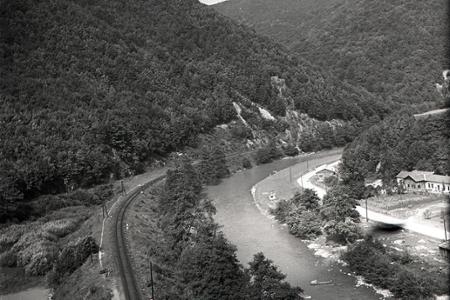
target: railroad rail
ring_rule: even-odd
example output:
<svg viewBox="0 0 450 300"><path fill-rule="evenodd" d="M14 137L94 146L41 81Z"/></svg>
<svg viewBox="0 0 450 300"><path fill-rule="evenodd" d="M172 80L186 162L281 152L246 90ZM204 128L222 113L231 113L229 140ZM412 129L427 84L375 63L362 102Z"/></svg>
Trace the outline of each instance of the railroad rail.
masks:
<svg viewBox="0 0 450 300"><path fill-rule="evenodd" d="M144 190L153 184L165 178L165 175L160 175L133 190L121 203L115 216L114 220L115 224L114 228L113 241L117 266L119 274L121 278L123 288L123 292L126 300L141 300L142 297L140 289L135 277L132 265L130 259L125 236L125 215L126 211L135 198Z"/></svg>
<svg viewBox="0 0 450 300"><path fill-rule="evenodd" d="M113 246L115 253L115 259L119 274L122 282L123 292L126 300L141 300L142 296L141 291L135 277L133 267L130 259L125 236L125 215L128 208L135 198L143 191L157 182L162 180L166 177L165 172L169 168L163 168L159 171L164 173L154 178L132 190L119 205L117 213L115 214L113 227L114 231L113 238ZM254 153L254 150L244 152L237 152L229 154L224 157L228 158L249 153ZM192 165L197 165L200 161L194 161Z"/></svg>

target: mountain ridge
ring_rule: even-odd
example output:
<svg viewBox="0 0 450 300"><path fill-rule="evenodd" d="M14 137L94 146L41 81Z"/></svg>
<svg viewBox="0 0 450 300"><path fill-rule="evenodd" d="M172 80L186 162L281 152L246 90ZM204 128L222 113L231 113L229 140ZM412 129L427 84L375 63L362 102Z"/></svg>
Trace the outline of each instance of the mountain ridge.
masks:
<svg viewBox="0 0 450 300"><path fill-rule="evenodd" d="M335 1L327 0L314 1L308 0L283 0L279 1L269 0L230 0L212 6L219 12L253 28L257 32L277 40L309 61L329 70L338 78L357 86L361 86L384 99L405 105L413 104L418 105L424 102L440 102L439 96L435 93L433 85L439 78L439 71L449 67L449 46L448 42L449 28L445 25L448 20L448 3L444 1L435 1L431 3L418 2L413 0L391 1L376 1L360 0L356 1L340 0Z"/></svg>

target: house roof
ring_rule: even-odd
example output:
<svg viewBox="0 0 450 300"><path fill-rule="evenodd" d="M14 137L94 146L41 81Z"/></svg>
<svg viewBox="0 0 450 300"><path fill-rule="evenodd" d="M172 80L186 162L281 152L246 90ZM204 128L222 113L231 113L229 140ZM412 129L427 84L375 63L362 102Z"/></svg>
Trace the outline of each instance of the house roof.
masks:
<svg viewBox="0 0 450 300"><path fill-rule="evenodd" d="M439 245L439 248L443 249L447 249L445 250L450 251L450 240L448 240L444 242Z"/></svg>
<svg viewBox="0 0 450 300"><path fill-rule="evenodd" d="M416 182L422 182L424 181L429 182L433 182L450 184L450 176L438 175L437 175L433 173L434 172L413 170L414 171L407 172L409 171L402 171L395 177L402 179L409 177Z"/></svg>
<svg viewBox="0 0 450 300"><path fill-rule="evenodd" d="M328 168L324 168L324 169L318 171L317 173L336 173L336 171Z"/></svg>

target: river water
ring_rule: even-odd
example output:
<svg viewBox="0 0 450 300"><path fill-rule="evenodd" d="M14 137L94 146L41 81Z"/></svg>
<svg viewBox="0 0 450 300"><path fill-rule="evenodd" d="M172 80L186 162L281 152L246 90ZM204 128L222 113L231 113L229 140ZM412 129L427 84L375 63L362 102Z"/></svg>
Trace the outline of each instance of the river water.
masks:
<svg viewBox="0 0 450 300"><path fill-rule="evenodd" d="M230 241L237 246L237 255L240 262L246 266L254 254L261 251L276 264L280 267L281 271L287 275L287 281L304 289L306 295L311 295L313 299L333 300L344 299L353 299L357 300L382 298L371 289L363 286L356 287L356 279L339 271L349 272L345 267L325 259L314 256L312 252L304 242L290 234L287 229L260 212L254 203L250 190L258 182L268 176L274 171L278 171L294 165L302 170L306 171L306 166L313 167L339 159L340 153L332 152L323 152L307 156L280 160L269 164L261 165L245 171L237 173L225 179L219 185L208 187L207 192L209 197L214 201L217 211L215 218L216 222L223 226L222 230ZM324 281L333 280L335 285L310 286L312 280ZM309 160L308 165L305 160Z"/></svg>
<svg viewBox="0 0 450 300"><path fill-rule="evenodd" d="M49 290L45 288L37 287L33 288L31 288L24 291L19 292L11 294L4 295L0 295L0 300L47 300L48 298Z"/></svg>

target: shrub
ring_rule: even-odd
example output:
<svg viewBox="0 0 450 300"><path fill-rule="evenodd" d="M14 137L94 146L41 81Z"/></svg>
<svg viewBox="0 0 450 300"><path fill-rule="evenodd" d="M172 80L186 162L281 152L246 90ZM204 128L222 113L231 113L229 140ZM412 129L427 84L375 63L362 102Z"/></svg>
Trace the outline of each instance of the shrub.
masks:
<svg viewBox="0 0 450 300"><path fill-rule="evenodd" d="M243 168L248 169L252 167L252 163L251 162L248 158L244 157L242 160L242 164Z"/></svg>
<svg viewBox="0 0 450 300"><path fill-rule="evenodd" d="M325 225L324 230L327 235L327 239L335 242L341 244L348 244L354 242L362 237L362 233L360 229L350 218L346 218L345 221L339 221L331 220Z"/></svg>
<svg viewBox="0 0 450 300"><path fill-rule="evenodd" d="M251 139L252 137L252 130L243 124L241 123L237 125L230 128L231 135L235 138L240 140L243 139Z"/></svg>
<svg viewBox="0 0 450 300"><path fill-rule="evenodd" d="M321 222L320 218L318 214L312 211L306 210L301 211L297 210L296 212L292 213L287 217L286 222L289 228L290 233L300 238L309 239L314 238L317 236L322 234L321 227Z"/></svg>
<svg viewBox="0 0 450 300"><path fill-rule="evenodd" d="M268 145L262 148L258 149L255 156L255 160L257 164L261 164L268 163L282 156L282 152L277 148L274 142L270 142Z"/></svg>
<svg viewBox="0 0 450 300"><path fill-rule="evenodd" d="M297 147L291 144L290 144L283 148L284 155L285 154L287 156L295 156L299 154L299 151Z"/></svg>
<svg viewBox="0 0 450 300"><path fill-rule="evenodd" d="M72 218L70 219L63 219L51 221L46 223L42 226L42 230L55 235L58 237L63 237L73 232L77 227L79 223L79 220Z"/></svg>
<svg viewBox="0 0 450 300"><path fill-rule="evenodd" d="M343 260L347 262L351 270L365 277L366 281L382 288L388 289L393 293L395 298L404 299L427 299L431 297L433 293L440 294L448 291L448 282L440 275L435 272L418 272L411 267L410 263L409 254L404 257L401 255L388 253L384 248L379 241L373 239L370 236L363 241L350 246L347 252L342 256Z"/></svg>
<svg viewBox="0 0 450 300"><path fill-rule="evenodd" d="M3 267L15 267L17 263L17 258L14 252L12 251L7 251L0 254L0 266Z"/></svg>
<svg viewBox="0 0 450 300"><path fill-rule="evenodd" d="M44 275L53 268L53 262L56 258L58 253L58 249L55 243L47 242L43 242L28 248L21 255L27 254L31 254L29 262L25 267L25 271L27 275L37 276Z"/></svg>
<svg viewBox="0 0 450 300"><path fill-rule="evenodd" d="M30 226L29 225L19 224L15 224L10 226L9 226L0 230L0 252L6 251L7 250L15 244L21 237L24 233L30 230Z"/></svg>
<svg viewBox="0 0 450 300"><path fill-rule="evenodd" d="M274 218L281 223L286 223L286 220L290 212L293 208L290 202L291 201L284 200L280 200L277 204L276 208L270 210L271 214L272 214L276 217Z"/></svg>
<svg viewBox="0 0 450 300"><path fill-rule="evenodd" d="M99 248L95 241L93 237L89 236L73 244L65 246L59 254L54 264L53 269L51 273L48 277L49 284L54 285L58 285L64 277L74 272L77 268L81 266L90 255L98 252Z"/></svg>

